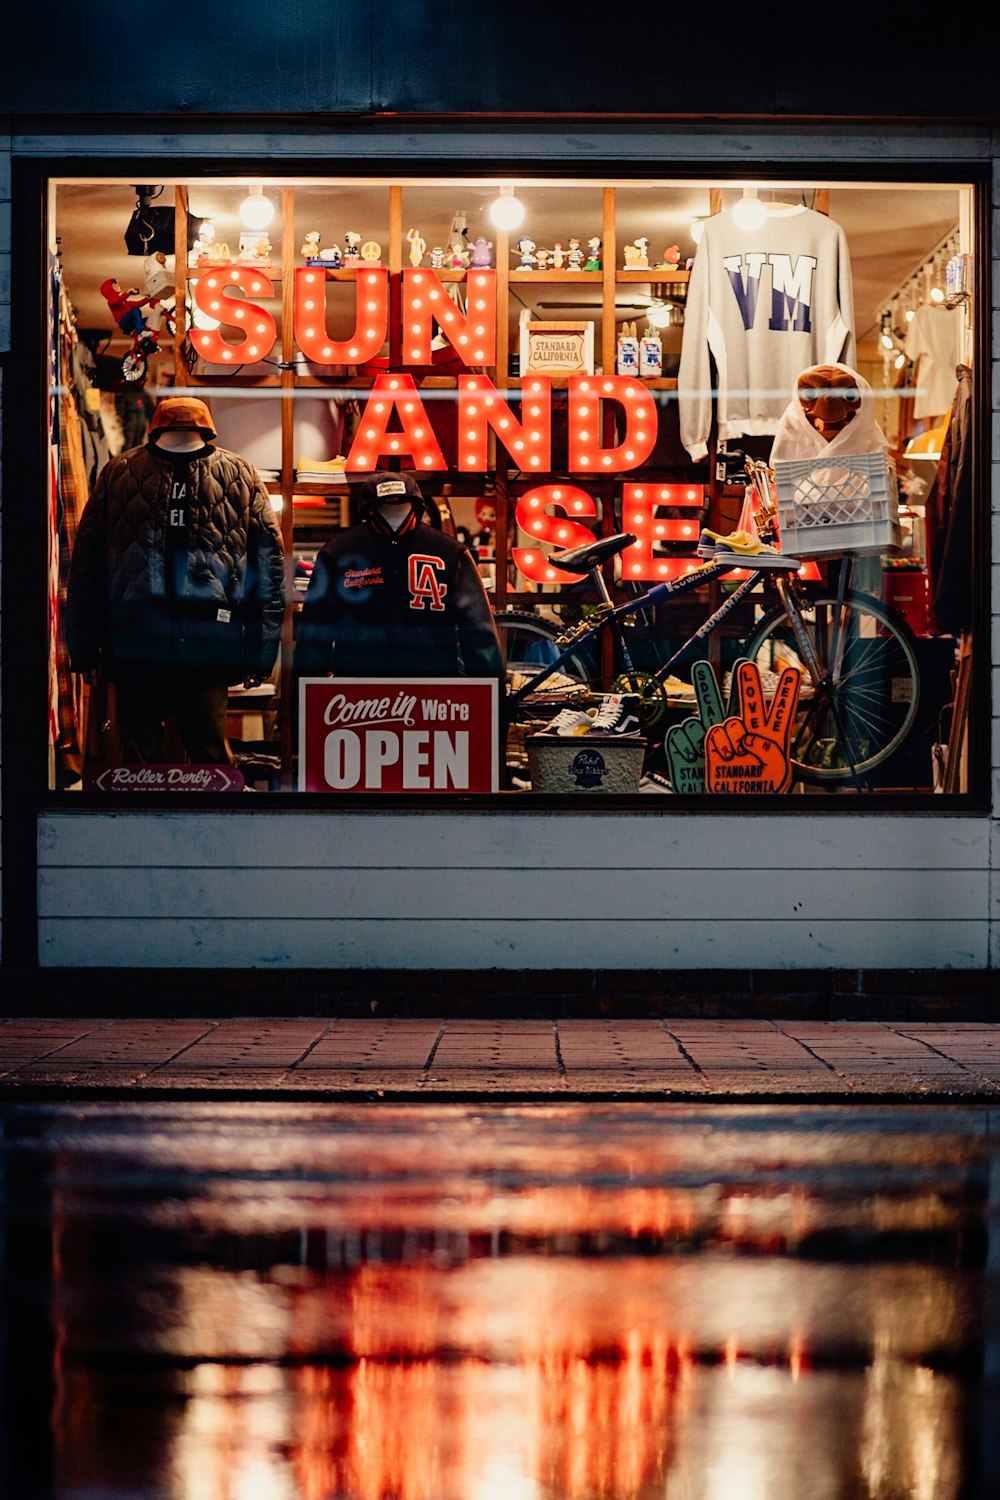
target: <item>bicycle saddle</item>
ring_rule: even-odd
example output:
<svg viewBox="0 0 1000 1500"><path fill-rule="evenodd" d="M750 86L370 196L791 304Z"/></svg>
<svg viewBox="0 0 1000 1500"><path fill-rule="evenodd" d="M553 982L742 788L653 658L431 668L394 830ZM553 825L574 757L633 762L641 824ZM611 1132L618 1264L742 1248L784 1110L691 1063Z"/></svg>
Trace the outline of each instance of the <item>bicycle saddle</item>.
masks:
<svg viewBox="0 0 1000 1500"><path fill-rule="evenodd" d="M551 564L572 573L583 574L588 573L622 552L637 540L636 535L629 533L621 533L606 538L598 539L591 543L559 553L551 554L549 560Z"/></svg>

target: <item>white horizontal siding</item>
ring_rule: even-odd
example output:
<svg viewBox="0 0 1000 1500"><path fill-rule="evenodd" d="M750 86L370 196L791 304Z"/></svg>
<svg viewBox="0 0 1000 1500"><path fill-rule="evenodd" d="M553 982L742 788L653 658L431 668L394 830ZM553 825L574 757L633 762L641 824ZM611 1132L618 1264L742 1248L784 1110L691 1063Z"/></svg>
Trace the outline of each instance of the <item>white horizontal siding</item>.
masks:
<svg viewBox="0 0 1000 1500"><path fill-rule="evenodd" d="M39 901L42 918L102 918L110 911L135 920L179 918L230 919L235 913L252 920L286 917L299 921L360 920L385 912L395 920L502 922L574 920L671 922L704 919L706 913L738 913L743 920L867 920L882 908L913 915L985 914L989 895L988 872L977 870L796 870L788 872L762 868L607 871L595 865L585 869L501 869L471 873L461 868L409 869L368 867L359 869L133 869L124 882L120 870L43 870L40 879Z"/></svg>
<svg viewBox="0 0 1000 1500"><path fill-rule="evenodd" d="M605 869L624 879L629 872L660 869L757 870L870 869L988 869L989 821L980 817L878 816L875 812L772 817L744 814L684 814L660 811L666 798L635 814L602 813L596 810L559 813L344 813L315 811L151 814L47 813L39 821L39 862L42 869L64 866L126 869L172 867L307 869L383 867L461 870L505 868Z"/></svg>
<svg viewBox="0 0 1000 1500"><path fill-rule="evenodd" d="M575 919L455 920L444 915L424 922L395 917L304 921L293 918L212 920L50 919L41 923L41 961L44 965L273 968L450 969L662 969L941 968L972 969L986 966L988 930L985 920L946 921L873 916L867 920L787 921L730 920L725 915L697 920L604 921L594 912Z"/></svg>
<svg viewBox="0 0 1000 1500"><path fill-rule="evenodd" d="M42 963L245 967L508 968L985 967L989 951L989 823L985 818L608 815L259 814L245 815L52 814L43 818L40 833L40 942Z"/></svg>

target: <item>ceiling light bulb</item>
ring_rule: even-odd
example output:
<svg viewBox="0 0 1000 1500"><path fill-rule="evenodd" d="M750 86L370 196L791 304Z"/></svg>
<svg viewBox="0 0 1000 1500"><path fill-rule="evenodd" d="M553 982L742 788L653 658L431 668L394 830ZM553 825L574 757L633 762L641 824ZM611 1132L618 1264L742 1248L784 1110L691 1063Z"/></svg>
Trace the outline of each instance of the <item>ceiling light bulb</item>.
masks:
<svg viewBox="0 0 1000 1500"><path fill-rule="evenodd" d="M885 332L880 335L880 341L883 347L890 350L894 347L894 342L891 336Z"/></svg>
<svg viewBox="0 0 1000 1500"><path fill-rule="evenodd" d="M491 222L498 230L510 232L520 227L525 217L525 206L513 194L513 189L509 187L502 187L499 195L490 206L489 215Z"/></svg>
<svg viewBox="0 0 1000 1500"><path fill-rule="evenodd" d="M738 227L745 231L755 231L762 227L767 217L766 207L758 200L756 188L745 188L743 197L733 206L733 218Z"/></svg>
<svg viewBox="0 0 1000 1500"><path fill-rule="evenodd" d="M240 205L240 218L245 227L252 230L263 230L268 228L273 220L275 211L274 204L264 196L262 186L258 184L250 187L248 195Z"/></svg>
<svg viewBox="0 0 1000 1500"><path fill-rule="evenodd" d="M901 353L897 355L897 356L894 362L894 368L898 370L903 368L906 362L905 355Z"/></svg>
<svg viewBox="0 0 1000 1500"><path fill-rule="evenodd" d="M941 288L936 286L931 288L929 295L931 300L936 303L942 303L945 299L945 294Z"/></svg>

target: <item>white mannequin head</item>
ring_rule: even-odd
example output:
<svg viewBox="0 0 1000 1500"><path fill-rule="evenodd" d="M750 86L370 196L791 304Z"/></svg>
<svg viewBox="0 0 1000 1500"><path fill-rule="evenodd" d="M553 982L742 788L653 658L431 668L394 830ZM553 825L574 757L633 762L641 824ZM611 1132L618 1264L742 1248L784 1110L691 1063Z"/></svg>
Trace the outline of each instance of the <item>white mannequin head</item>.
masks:
<svg viewBox="0 0 1000 1500"><path fill-rule="evenodd" d="M176 427L162 430L154 435L156 446L164 450L179 453L197 451L206 445L206 438L201 431L194 427L188 428Z"/></svg>
<svg viewBox="0 0 1000 1500"><path fill-rule="evenodd" d="M375 507L393 531L398 530L412 510L412 502L407 498L405 501L385 502Z"/></svg>

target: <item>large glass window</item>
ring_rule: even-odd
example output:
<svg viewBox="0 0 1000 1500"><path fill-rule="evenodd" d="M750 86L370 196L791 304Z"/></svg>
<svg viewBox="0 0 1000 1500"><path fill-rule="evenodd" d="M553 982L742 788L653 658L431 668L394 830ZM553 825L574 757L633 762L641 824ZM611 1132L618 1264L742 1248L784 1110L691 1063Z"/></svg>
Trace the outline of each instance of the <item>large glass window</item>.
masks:
<svg viewBox="0 0 1000 1500"><path fill-rule="evenodd" d="M829 807L874 791L917 795L967 790L973 628L973 189L959 183L358 179L172 181L59 180L50 193L51 788L80 794L244 791L349 797L491 795L530 805L533 798L717 799L821 795Z"/></svg>

